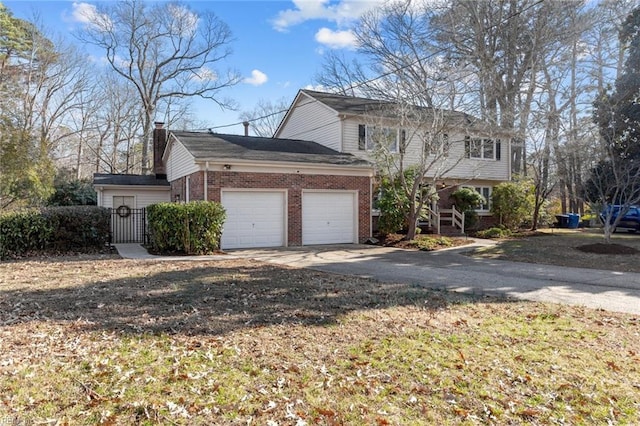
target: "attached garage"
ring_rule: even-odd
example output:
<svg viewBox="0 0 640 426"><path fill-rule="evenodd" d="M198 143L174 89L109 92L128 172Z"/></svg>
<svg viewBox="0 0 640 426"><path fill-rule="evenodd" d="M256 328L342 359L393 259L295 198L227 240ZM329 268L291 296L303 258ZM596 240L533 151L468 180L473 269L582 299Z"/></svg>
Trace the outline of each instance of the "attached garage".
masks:
<svg viewBox="0 0 640 426"><path fill-rule="evenodd" d="M314 142L289 139L280 139L198 132L171 132L163 156L171 189L171 199L178 201L202 200L220 202L227 212L221 239L221 249L226 250L248 248L298 246L305 244L331 244L363 242L371 236L371 193L374 170L371 164L352 155L338 152Z"/></svg>
<svg viewBox="0 0 640 426"><path fill-rule="evenodd" d="M357 216L357 193L353 191L302 191L302 245L325 244L358 243L358 236L356 230L358 229Z"/></svg>
<svg viewBox="0 0 640 426"><path fill-rule="evenodd" d="M221 245L221 249L271 247L285 246L286 238L285 232L286 226L286 191L251 191L223 190L221 192L221 202L227 213L227 218L224 224Z"/></svg>

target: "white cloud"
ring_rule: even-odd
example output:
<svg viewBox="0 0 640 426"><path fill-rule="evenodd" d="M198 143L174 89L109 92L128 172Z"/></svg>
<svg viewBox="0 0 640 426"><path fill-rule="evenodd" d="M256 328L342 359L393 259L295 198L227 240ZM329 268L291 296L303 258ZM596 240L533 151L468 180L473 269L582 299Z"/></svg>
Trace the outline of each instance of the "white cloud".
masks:
<svg viewBox="0 0 640 426"><path fill-rule="evenodd" d="M330 92L330 89L323 85L315 85L309 84L303 87L304 90L309 90L323 92Z"/></svg>
<svg viewBox="0 0 640 426"><path fill-rule="evenodd" d="M202 67L195 73L195 77L197 80L204 81L215 81L219 78L216 72L206 67Z"/></svg>
<svg viewBox="0 0 640 426"><path fill-rule="evenodd" d="M356 37L352 31L348 30L340 31L334 31L327 28L322 28L315 34L315 40L319 43L334 49L346 48L353 49L356 47L357 43Z"/></svg>
<svg viewBox="0 0 640 426"><path fill-rule="evenodd" d="M98 15L97 10L95 5L87 3L80 3L74 2L72 5L72 18L77 22L88 24L94 21Z"/></svg>
<svg viewBox="0 0 640 426"><path fill-rule="evenodd" d="M181 5L173 4L168 4L167 9L172 18L171 23L172 27L171 29L173 33L181 35L185 37L192 37L197 30L199 23L198 15L192 12L187 8Z"/></svg>
<svg viewBox="0 0 640 426"><path fill-rule="evenodd" d="M255 86L259 86L267 82L268 80L268 76L264 73L259 70L255 69L251 72L251 77L244 78L244 82Z"/></svg>
<svg viewBox="0 0 640 426"><path fill-rule="evenodd" d="M362 14L383 2L385 0L341 0L336 3L331 3L330 0L293 0L294 8L281 11L278 14L272 21L274 28L279 31L286 31L289 27L297 25L308 20L321 19L343 24L351 22L359 18Z"/></svg>
<svg viewBox="0 0 640 426"><path fill-rule="evenodd" d="M108 28L112 25L111 21L107 15L100 14L94 4L82 2L74 2L72 5L72 9L71 18L73 21L88 25L96 26L102 28Z"/></svg>

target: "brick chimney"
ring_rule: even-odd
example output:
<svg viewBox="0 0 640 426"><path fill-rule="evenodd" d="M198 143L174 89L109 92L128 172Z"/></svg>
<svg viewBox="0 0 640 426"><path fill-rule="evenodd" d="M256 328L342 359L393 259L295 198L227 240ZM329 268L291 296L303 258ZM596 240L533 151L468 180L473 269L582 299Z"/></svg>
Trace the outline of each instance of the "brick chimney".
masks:
<svg viewBox="0 0 640 426"><path fill-rule="evenodd" d="M165 179L167 178L165 165L161 159L167 144L167 131L164 127L164 122L155 122L155 128L153 131L153 172L157 179Z"/></svg>

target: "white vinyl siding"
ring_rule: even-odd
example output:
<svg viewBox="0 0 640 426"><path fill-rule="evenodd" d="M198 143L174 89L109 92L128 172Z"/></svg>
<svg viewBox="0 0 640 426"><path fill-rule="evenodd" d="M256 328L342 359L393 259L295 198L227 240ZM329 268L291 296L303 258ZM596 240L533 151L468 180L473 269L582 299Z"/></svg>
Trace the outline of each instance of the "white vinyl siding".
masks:
<svg viewBox="0 0 640 426"><path fill-rule="evenodd" d="M510 177L508 144L506 140L502 140L501 147L501 161L494 160L466 158L465 149L465 134L457 133L453 130L447 132L449 151L448 155L432 166L430 175L436 174L441 177L456 179L474 179L500 181L508 181ZM342 134L344 138L344 151L358 157L376 163L370 152L359 150L359 124L363 124L362 119L351 118L344 121ZM406 166L418 163L424 154L424 140L414 131L407 129L406 134L408 139L404 157ZM441 172L450 169L445 176L440 176ZM493 156L495 157L495 150Z"/></svg>
<svg viewBox="0 0 640 426"><path fill-rule="evenodd" d="M304 191L302 197L302 245L353 243L357 242L356 230L357 226L357 194L352 191L328 191L324 192Z"/></svg>
<svg viewBox="0 0 640 426"><path fill-rule="evenodd" d="M195 162L195 158L187 150L182 143L173 139L171 149L168 155L166 167L167 175L167 180L171 182L182 177L187 176L199 170L198 166Z"/></svg>
<svg viewBox="0 0 640 426"><path fill-rule="evenodd" d="M340 136L341 121L336 112L332 110L325 105L303 94L291 111L286 123L277 135L278 138L298 139L312 141L337 151L341 151Z"/></svg>
<svg viewBox="0 0 640 426"><path fill-rule="evenodd" d="M302 94L292 108L287 119L279 130L277 137L309 140L368 161L376 164L371 151L359 149L359 125L376 124L384 127L399 128L391 119L380 123L367 122L367 117L343 116L320 102ZM495 144L491 149L487 146L482 158L467 158L465 151L465 137L486 139L481 135L468 135L463 132L457 132L455 127L445 128L448 138L449 151L446 158L438 159L427 174L441 178L465 180L487 180L500 182L510 180L510 146L507 138L502 138L501 145L500 160L496 160ZM425 154L424 141L414 129L405 128L407 140L404 156L405 166L409 166L420 162Z"/></svg>
<svg viewBox="0 0 640 426"><path fill-rule="evenodd" d="M151 204L170 201L170 191L169 187L165 187L161 190L151 189L147 189L143 187L137 188L132 185L132 189L110 189L106 188L101 191L101 207L112 208L118 208L112 204L114 197L134 197L134 204L131 208L144 208Z"/></svg>
<svg viewBox="0 0 640 426"><path fill-rule="evenodd" d="M450 153L448 157L449 161L457 161L458 163L447 175L454 178L463 179L506 181L510 179L508 143L505 141L501 141L500 152L500 160L495 160L496 152L495 145L492 145L491 159L481 158L467 158L465 151L465 136L460 134L455 135L449 135L450 144ZM486 151L482 150L488 154L489 150Z"/></svg>

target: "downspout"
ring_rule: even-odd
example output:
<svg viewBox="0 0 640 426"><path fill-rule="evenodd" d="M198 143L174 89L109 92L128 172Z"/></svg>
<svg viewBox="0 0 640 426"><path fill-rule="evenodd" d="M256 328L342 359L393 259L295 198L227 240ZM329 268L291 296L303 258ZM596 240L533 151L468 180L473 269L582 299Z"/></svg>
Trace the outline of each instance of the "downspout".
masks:
<svg viewBox="0 0 640 426"><path fill-rule="evenodd" d="M374 188L373 183L373 178L370 174L369 179L370 177L370 202L369 223L369 237L373 237L373 204L374 196L373 192ZM358 210L356 211L359 211L359 207L358 205Z"/></svg>
<svg viewBox="0 0 640 426"><path fill-rule="evenodd" d="M185 185L186 185L185 192L185 202L187 202L187 204L190 200L190 176L186 176L186 180Z"/></svg>
<svg viewBox="0 0 640 426"><path fill-rule="evenodd" d="M204 179L204 201L208 201L208 172L209 162L207 161L205 162Z"/></svg>
<svg viewBox="0 0 640 426"><path fill-rule="evenodd" d="M508 181L511 182L512 180L512 146L513 138L509 136L508 141L509 139L508 150L507 161Z"/></svg>
<svg viewBox="0 0 640 426"><path fill-rule="evenodd" d="M340 152L345 152L344 147L344 131L345 121L346 115L343 114L340 120Z"/></svg>

